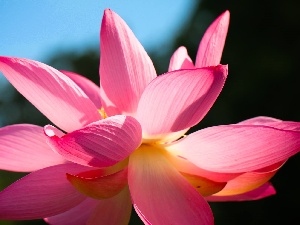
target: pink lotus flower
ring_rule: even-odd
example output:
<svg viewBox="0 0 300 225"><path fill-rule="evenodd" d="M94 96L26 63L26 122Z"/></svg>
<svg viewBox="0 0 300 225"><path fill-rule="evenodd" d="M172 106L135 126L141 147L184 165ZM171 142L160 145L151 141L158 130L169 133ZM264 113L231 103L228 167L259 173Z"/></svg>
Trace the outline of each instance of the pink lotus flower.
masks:
<svg viewBox="0 0 300 225"><path fill-rule="evenodd" d="M131 31L120 17L110 10L105 10L101 30L101 56L100 65L101 83L100 88L82 76L69 72L60 72L44 64L26 59L4 57L0 57L0 69L10 82L33 104L57 126L61 128L65 133L50 125L43 127L25 124L8 126L0 129L0 169L32 172L0 192L0 218L16 220L43 218L49 223L54 225L95 224L128 224L132 205L145 224L213 224L213 216L207 200L216 201L245 200L257 199L274 194L274 189L268 181L288 158L299 152L300 140L299 123L286 122L266 117L259 117L244 121L238 124L210 127L184 137L184 133L204 117L218 96L224 84L227 74L227 66L219 65L229 22L229 13L225 12L208 29L200 45L195 67L183 47L176 51L170 62L170 72L158 77L150 59Z"/></svg>

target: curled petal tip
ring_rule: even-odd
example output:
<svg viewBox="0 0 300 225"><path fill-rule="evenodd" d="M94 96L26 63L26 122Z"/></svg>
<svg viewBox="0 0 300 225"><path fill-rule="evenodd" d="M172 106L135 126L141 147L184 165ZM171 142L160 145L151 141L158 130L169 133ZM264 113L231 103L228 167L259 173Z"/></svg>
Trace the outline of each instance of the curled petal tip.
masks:
<svg viewBox="0 0 300 225"><path fill-rule="evenodd" d="M110 8L106 8L104 11L104 14L113 12Z"/></svg>
<svg viewBox="0 0 300 225"><path fill-rule="evenodd" d="M109 24L114 25L110 23L111 19L117 19L119 18L118 14L114 12L114 11L109 8L108 8L104 10L102 22L102 27L105 25L106 27ZM102 31L103 28L101 28Z"/></svg>
<svg viewBox="0 0 300 225"><path fill-rule="evenodd" d="M229 20L230 18L230 14L229 10L226 10L226 11L222 13L220 17L224 18Z"/></svg>
<svg viewBox="0 0 300 225"><path fill-rule="evenodd" d="M223 26L227 26L227 27L229 26L230 18L230 14L229 10L224 11L221 15L220 13L219 17L214 21L217 23L218 23Z"/></svg>
<svg viewBox="0 0 300 225"><path fill-rule="evenodd" d="M226 73L228 73L228 64L224 65L220 65L222 64L219 65L215 67L216 69L214 70Z"/></svg>
<svg viewBox="0 0 300 225"><path fill-rule="evenodd" d="M228 73L228 65L224 65L218 64L220 65L215 66L213 70L214 70L215 73L218 73L223 75L224 79L227 77Z"/></svg>
<svg viewBox="0 0 300 225"><path fill-rule="evenodd" d="M104 10L103 19L109 16L111 16L115 13L109 8L108 8Z"/></svg>

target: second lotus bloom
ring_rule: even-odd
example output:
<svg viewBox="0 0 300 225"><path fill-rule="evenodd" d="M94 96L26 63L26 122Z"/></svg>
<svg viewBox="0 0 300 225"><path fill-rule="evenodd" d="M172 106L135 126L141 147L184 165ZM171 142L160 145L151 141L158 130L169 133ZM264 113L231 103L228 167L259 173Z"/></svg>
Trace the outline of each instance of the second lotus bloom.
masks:
<svg viewBox="0 0 300 225"><path fill-rule="evenodd" d="M26 59L6 57L0 57L0 70L17 90L22 94L58 127L48 125L43 128L38 126L26 124L8 126L0 129L0 169L27 172L32 172L0 192L0 219L21 220L43 218L52 225L96 224L115 225L128 224L132 205L144 223L153 225L168 224L198 224L209 225L213 224L213 215L207 201L249 200L262 198L274 194L274 189L268 181L288 158L299 152L300 140L299 123L282 121L266 117L258 117L236 124L210 127L183 137L187 130L201 121L213 104L221 91L227 76L227 66L219 65L229 23L229 12L224 13L211 24L200 43L195 66L183 46L172 55L168 73L158 76L148 55L124 21L115 13L108 9L104 13L101 30L100 88L82 76L66 71L61 72L44 64Z"/></svg>

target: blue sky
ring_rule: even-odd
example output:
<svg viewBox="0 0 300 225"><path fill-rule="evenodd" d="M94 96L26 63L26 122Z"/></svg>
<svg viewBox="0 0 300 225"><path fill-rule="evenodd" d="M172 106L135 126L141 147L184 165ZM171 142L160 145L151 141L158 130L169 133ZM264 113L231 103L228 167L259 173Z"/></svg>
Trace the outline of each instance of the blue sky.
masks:
<svg viewBox="0 0 300 225"><path fill-rule="evenodd" d="M116 12L127 22L146 49L156 47L168 42L173 35L178 32L180 27L189 17L192 13L196 0L153 0L149 1L133 0L128 1L122 0L90 0L86 1L72 0L44 0L40 1L34 0L0 0L0 55L23 57L43 61L47 60L47 56L59 49L81 49L87 46L99 46L99 29L104 8L110 8Z"/></svg>

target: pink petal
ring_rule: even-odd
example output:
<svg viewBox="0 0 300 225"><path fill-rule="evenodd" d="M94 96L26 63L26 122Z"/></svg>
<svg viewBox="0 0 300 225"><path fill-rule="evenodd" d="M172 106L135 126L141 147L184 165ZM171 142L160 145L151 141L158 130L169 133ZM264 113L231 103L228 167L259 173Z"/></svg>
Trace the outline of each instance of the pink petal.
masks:
<svg viewBox="0 0 300 225"><path fill-rule="evenodd" d="M219 192L224 188L227 183L225 182L216 182L212 180L193 174L191 174L180 172L181 175L198 191L200 195L205 196L209 196Z"/></svg>
<svg viewBox="0 0 300 225"><path fill-rule="evenodd" d="M240 122L237 124L246 125L267 125L271 124L275 122L281 122L281 120L275 118L262 116L258 116L258 117L251 118Z"/></svg>
<svg viewBox="0 0 300 225"><path fill-rule="evenodd" d="M102 107L101 102L100 92L100 88L90 80L85 77L80 75L73 72L67 71L61 71L62 73L66 75L74 81L85 93L95 105L99 110Z"/></svg>
<svg viewBox="0 0 300 225"><path fill-rule="evenodd" d="M300 146L300 132L275 128L271 127L255 125L240 125L228 125L212 127L201 130L187 136L187 137L169 145L166 149L179 156L185 158L197 166L206 170L222 173L235 173L253 171L272 165L285 160L299 152Z"/></svg>
<svg viewBox="0 0 300 225"><path fill-rule="evenodd" d="M149 84L142 95L138 108L137 114L137 118L140 122L145 133L144 136L161 134L179 131L195 125L204 117L211 107L218 96L224 84L227 73L227 66L218 65L220 66L190 70L184 70L174 71L158 77Z"/></svg>
<svg viewBox="0 0 300 225"><path fill-rule="evenodd" d="M99 200L97 200L90 198L86 198L85 200L73 208L67 211L57 215L51 217L45 218L46 222L52 225L75 225L73 224L80 225L86 225L88 220L93 212L94 212L96 208L99 203Z"/></svg>
<svg viewBox="0 0 300 225"><path fill-rule="evenodd" d="M13 125L0 128L0 169L21 172L29 172L40 169L50 166L64 163L65 161L61 156L53 152L47 143L47 139L44 134L43 128L38 126L26 124L20 124L16 125Z"/></svg>
<svg viewBox="0 0 300 225"><path fill-rule="evenodd" d="M110 198L116 195L123 190L126 185L127 187L127 168L119 171L115 173L103 176L99 175L99 176L95 175L94 171L91 172L91 174L87 173L83 174L71 175L73 174L67 174L67 178L73 185L77 190L86 195L93 198L98 199L105 199Z"/></svg>
<svg viewBox="0 0 300 225"><path fill-rule="evenodd" d="M121 115L110 117L105 119L92 123L81 129L67 134L61 137L57 136L52 130L56 128L51 127L51 132L49 132L49 126L45 126L45 132L49 137L49 142L54 151L56 151L68 160L86 166L101 167L105 167L113 165L118 162L123 160L131 154L141 143L141 128L138 122L132 117Z"/></svg>
<svg viewBox="0 0 300 225"><path fill-rule="evenodd" d="M257 117L246 120L239 123L237 124L248 125L263 125L280 129L295 131L300 131L300 122L286 121L284 121L277 119L269 117L264 117L260 116L262 117Z"/></svg>
<svg viewBox="0 0 300 225"><path fill-rule="evenodd" d="M143 221L147 224L170 224L174 225L193 224L213 224L213 216L210 207L204 199L183 177L168 161L162 154L159 149L146 145L142 145L139 149L132 154L129 160L128 175L128 180L130 192L135 209Z"/></svg>
<svg viewBox="0 0 300 225"><path fill-rule="evenodd" d="M227 182L227 185L221 191L214 195L221 196L228 196L242 194L253 190L261 186L267 182L275 175L278 170L284 163L285 162L281 162L276 164L258 171L244 173L237 177Z"/></svg>
<svg viewBox="0 0 300 225"><path fill-rule="evenodd" d="M82 90L71 80L69 78L53 68L42 63L26 59L4 57L0 57L0 70L12 85L46 116L51 121L62 129L68 132L78 129L85 125L97 120L101 118L95 106Z"/></svg>
<svg viewBox="0 0 300 225"><path fill-rule="evenodd" d="M275 193L276 195L276 191L274 188L270 183L267 183L254 190L247 192L243 194L228 196L212 196L206 197L206 200L213 202L219 202L238 201L244 201L257 200L274 195Z"/></svg>
<svg viewBox="0 0 300 225"><path fill-rule="evenodd" d="M165 155L166 157L177 170L184 173L192 174L203 177L218 182L226 182L235 178L242 174L243 173L218 173L211 171L205 170L199 167L198 167L186 159L179 156L178 156L171 151L165 151Z"/></svg>
<svg viewBox="0 0 300 225"><path fill-rule="evenodd" d="M131 211L131 203L128 188L124 188L122 192L115 196L111 198L99 201L94 199L88 198L79 205L64 213L51 217L44 220L52 225L96 225L100 224L111 225L128 225L130 217Z"/></svg>
<svg viewBox="0 0 300 225"><path fill-rule="evenodd" d="M87 225L97 225L101 224L110 225L128 225L131 213L132 207L130 196L128 189L128 187L125 187L119 194L111 198L103 200L100 201L97 207L89 219L87 223Z"/></svg>
<svg viewBox="0 0 300 225"><path fill-rule="evenodd" d="M226 11L218 17L209 27L206 31L200 43L197 54L195 65L196 67L201 68L199 67L214 66L220 64L220 62L225 42L229 24L229 20L230 16L229 11Z"/></svg>
<svg viewBox="0 0 300 225"><path fill-rule="evenodd" d="M110 225L108 224L117 225L127 225L130 217L131 211L131 202L130 197L127 186L121 192L111 198L99 200L88 198L81 203L77 206L61 214L50 217L44 219L49 223L53 225L71 225L75 224L80 225L94 225L92 224L98 225L101 220L101 224ZM107 171L100 170L95 171L97 174L103 172L108 172ZM91 171L87 171L80 174L91 174Z"/></svg>
<svg viewBox="0 0 300 225"><path fill-rule="evenodd" d="M195 67L190 57L189 56L185 47L179 47L174 53L171 58L169 67L168 71L172 71L182 69L194 69Z"/></svg>
<svg viewBox="0 0 300 225"><path fill-rule="evenodd" d="M78 192L69 182L66 178L66 173L78 173L87 169L88 168L71 163L69 163L45 168L37 171L33 172L12 184L1 192L0 193L0 219L19 220L35 219L52 216L63 212L77 205L85 199L85 196Z"/></svg>
<svg viewBox="0 0 300 225"><path fill-rule="evenodd" d="M102 103L108 115L119 114L134 114L136 110L140 97L148 83L156 77L156 73L151 60L141 45L125 22L115 13L107 8L104 13L101 29L101 34L100 51L101 51L100 64L101 96L104 98Z"/></svg>

